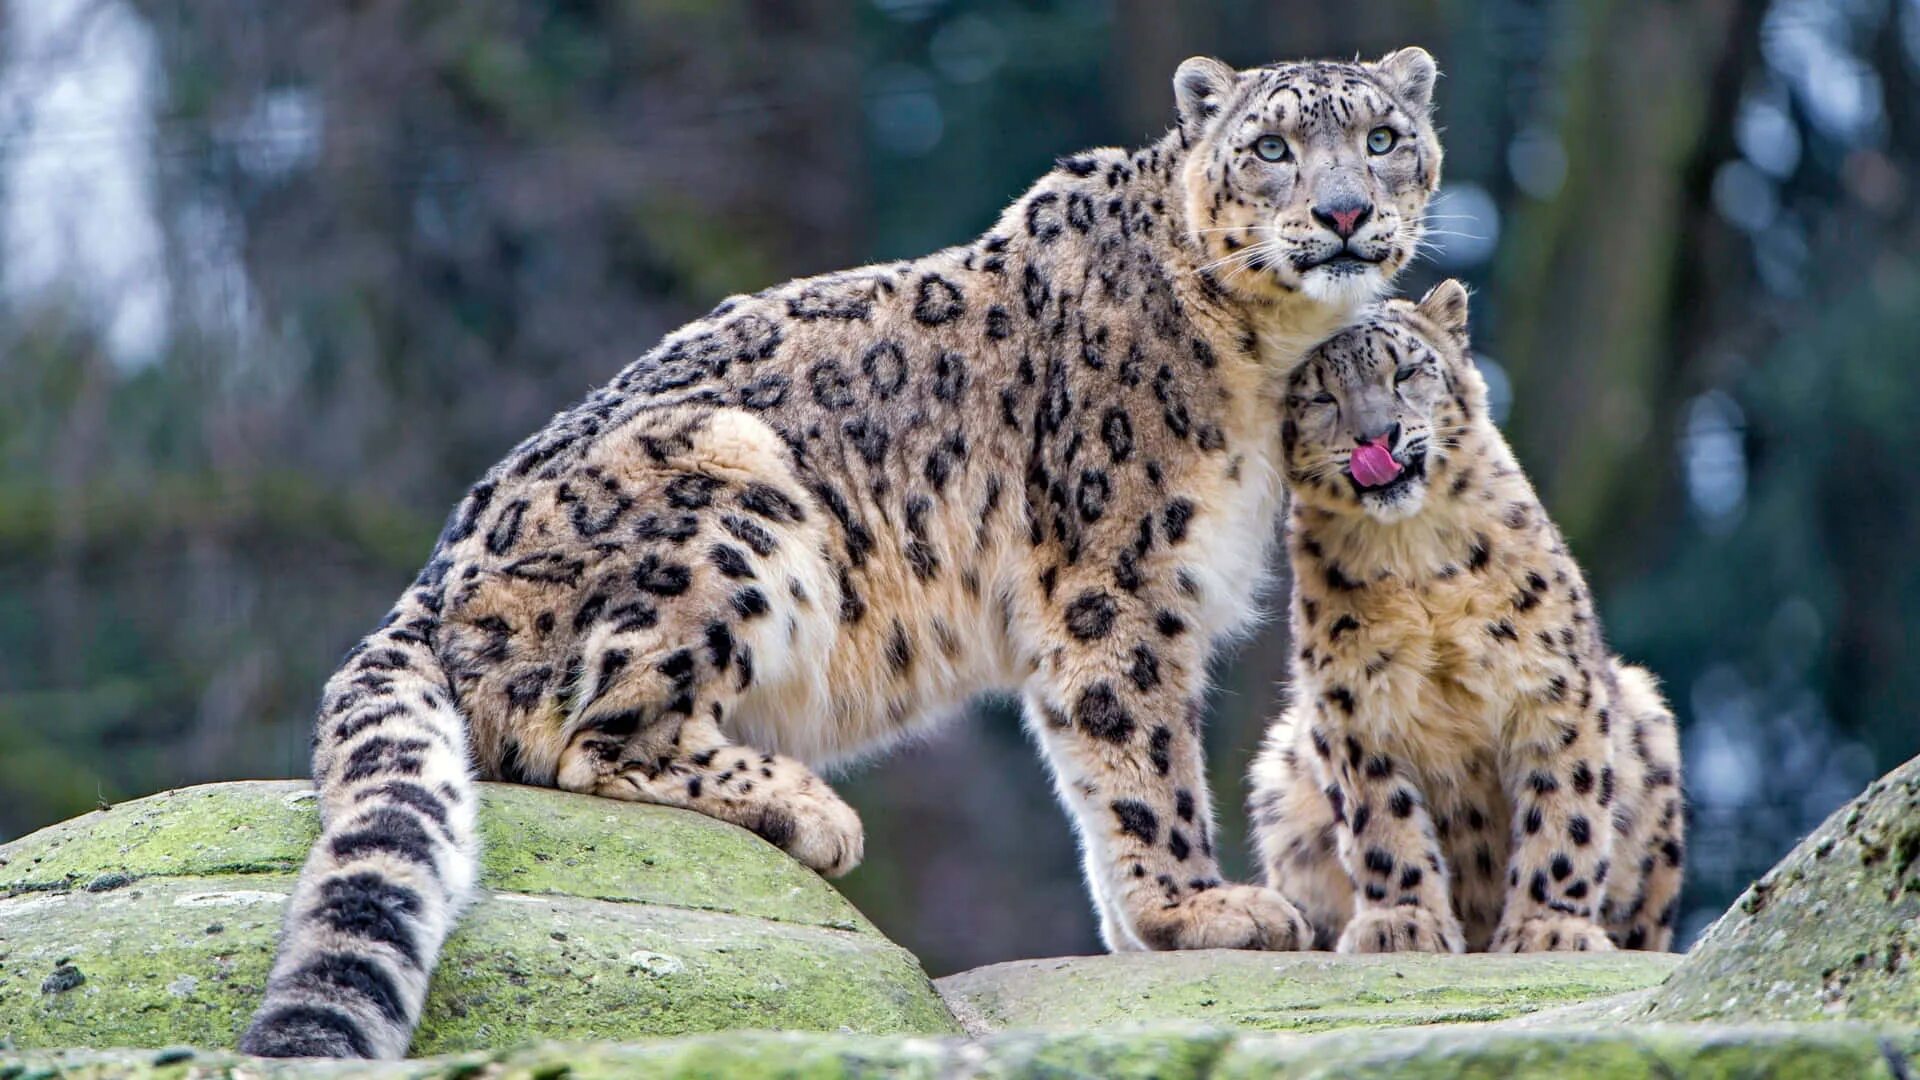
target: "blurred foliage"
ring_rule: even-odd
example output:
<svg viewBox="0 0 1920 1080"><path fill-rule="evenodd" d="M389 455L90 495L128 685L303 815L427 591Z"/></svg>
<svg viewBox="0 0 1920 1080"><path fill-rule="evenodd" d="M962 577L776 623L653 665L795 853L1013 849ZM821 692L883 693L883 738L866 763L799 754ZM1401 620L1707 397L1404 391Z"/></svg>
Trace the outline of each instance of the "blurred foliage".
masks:
<svg viewBox="0 0 1920 1080"><path fill-rule="evenodd" d="M722 295L873 259L915 255L974 236L1057 156L1088 145L1141 143L1169 121L1171 70L1193 52L1244 63L1425 45L1440 57L1448 184L1435 209L1433 258L1407 275L1410 293L1449 273L1475 285L1476 346L1511 403L1510 433L1594 580L1616 647L1661 673L1682 713L1695 818L1688 929L1696 929L1828 810L1920 747L1909 709L1920 696L1920 571L1903 551L1920 529L1913 479L1920 345L1919 4L1912 0L1354 0L1348 3L1043 0L360 0L0 0L0 838L115 799L203 779L304 773L308 715L328 668L409 579L458 492L520 437ZM1008 703L987 701L966 721L845 783L870 828L869 862L844 887L934 970L1096 947L1069 833ZM1244 873L1241 775L1281 692L1286 642L1276 626L1221 665L1208 742L1229 870Z"/></svg>

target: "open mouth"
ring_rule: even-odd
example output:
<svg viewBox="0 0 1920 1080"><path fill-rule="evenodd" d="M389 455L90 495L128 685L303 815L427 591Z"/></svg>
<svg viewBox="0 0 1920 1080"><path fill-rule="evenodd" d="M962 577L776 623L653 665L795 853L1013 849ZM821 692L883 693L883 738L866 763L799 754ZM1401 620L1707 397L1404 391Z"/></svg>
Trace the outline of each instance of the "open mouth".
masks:
<svg viewBox="0 0 1920 1080"><path fill-rule="evenodd" d="M1423 447L1403 461L1396 461L1398 468L1392 471L1391 477L1374 483L1363 483L1354 473L1350 463L1347 475L1357 496L1373 498L1380 501L1391 501L1418 481L1425 479L1426 453ZM1381 474L1368 469L1366 475L1373 476Z"/></svg>

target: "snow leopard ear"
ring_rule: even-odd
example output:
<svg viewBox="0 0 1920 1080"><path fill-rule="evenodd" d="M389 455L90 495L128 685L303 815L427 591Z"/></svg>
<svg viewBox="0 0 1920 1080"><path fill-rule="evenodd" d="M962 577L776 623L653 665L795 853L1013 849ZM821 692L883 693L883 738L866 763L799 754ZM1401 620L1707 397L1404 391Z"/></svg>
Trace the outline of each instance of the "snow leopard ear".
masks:
<svg viewBox="0 0 1920 1080"><path fill-rule="evenodd" d="M1425 49L1415 46L1401 49L1387 55L1372 65L1379 77L1389 90L1405 107L1422 116L1431 110L1432 95L1438 75L1437 63Z"/></svg>
<svg viewBox="0 0 1920 1080"><path fill-rule="evenodd" d="M1211 120L1219 115L1238 77L1236 70L1215 58L1195 56L1185 61L1177 69L1173 80L1179 125L1189 139L1197 138Z"/></svg>
<svg viewBox="0 0 1920 1080"><path fill-rule="evenodd" d="M1465 286L1456 279L1447 279L1430 289L1415 306L1417 311L1464 347L1468 337L1469 299Z"/></svg>

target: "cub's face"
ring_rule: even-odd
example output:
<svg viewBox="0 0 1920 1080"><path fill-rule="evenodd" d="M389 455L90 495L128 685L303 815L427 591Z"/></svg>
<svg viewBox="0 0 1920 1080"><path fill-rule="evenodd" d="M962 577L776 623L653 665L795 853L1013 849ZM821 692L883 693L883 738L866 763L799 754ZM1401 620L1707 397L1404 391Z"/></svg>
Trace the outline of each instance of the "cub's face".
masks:
<svg viewBox="0 0 1920 1080"><path fill-rule="evenodd" d="M1467 293L1458 282L1449 280L1437 286L1417 304L1402 299L1380 303L1349 329L1310 352L1290 376L1285 396L1282 435L1288 483L1301 503L1339 514L1366 514L1385 524L1416 516L1429 504L1429 490L1444 482L1485 411L1485 385L1467 355Z"/></svg>
<svg viewBox="0 0 1920 1080"><path fill-rule="evenodd" d="M1439 183L1442 153L1429 116L1436 66L1425 50L1407 47L1374 63L1307 62L1236 71L1210 58L1189 59L1174 76L1181 128L1190 149L1182 178L1188 225L1214 276L1231 292L1256 301L1296 296L1347 311L1378 298L1417 250L1426 204Z"/></svg>

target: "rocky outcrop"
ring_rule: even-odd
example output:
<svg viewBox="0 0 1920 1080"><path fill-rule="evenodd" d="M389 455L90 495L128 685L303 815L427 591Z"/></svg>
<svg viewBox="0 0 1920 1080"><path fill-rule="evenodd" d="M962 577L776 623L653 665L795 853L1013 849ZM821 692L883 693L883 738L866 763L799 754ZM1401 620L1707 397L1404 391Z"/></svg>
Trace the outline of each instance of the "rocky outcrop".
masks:
<svg viewBox="0 0 1920 1080"><path fill-rule="evenodd" d="M1641 954L1433 957L1217 952L1061 958L991 966L929 983L914 958L887 940L824 882L748 833L695 815L524 788L483 786L484 895L448 946L414 1051L435 1058L358 1070L374 1076L766 1077L917 1076L1285 1077L1620 1076L1914 1077L1920 1037L1920 759L1887 776L1827 822L1739 901L1686 958ZM260 992L288 888L315 830L310 797L298 783L243 783L172 792L80 818L0 848L0 1080L47 1076L338 1076L324 1066L252 1061L206 1047L228 1047ZM59 1050L128 1045L140 1050Z"/></svg>
<svg viewBox="0 0 1920 1080"><path fill-rule="evenodd" d="M1908 1080L1920 1036L1891 1036L1857 1024L1727 1027L1695 1025L1519 1030L1465 1026L1294 1036L1194 1027L1121 1031L1097 1029L1075 1034L1010 1033L978 1039L746 1033L687 1037L636 1044L542 1045L503 1052L351 1067L351 1075L396 1080L462 1080L472 1078L597 1080L630 1077L654 1080L849 1080L878 1077L979 1078L1045 1077L1132 1080L1434 1080L1457 1077L1541 1080L1700 1077L1763 1077L1776 1080ZM105 1080L109 1077L255 1080L342 1076L339 1066L267 1061L183 1050L0 1054L0 1079Z"/></svg>
<svg viewBox="0 0 1920 1080"><path fill-rule="evenodd" d="M1736 902L1696 945L1673 977L1647 996L1638 1017L1655 1020L1795 1020L1852 1019L1920 1025L1920 757L1880 779L1826 821Z"/></svg>
<svg viewBox="0 0 1920 1080"><path fill-rule="evenodd" d="M940 979L936 985L966 1029L974 1034L1024 1029L1062 1031L1175 1021L1270 1031L1296 1031L1493 1021L1653 986L1667 976L1679 959L1667 954L1625 953L1595 955L1337 956L1331 954L1211 951L1164 954L1141 953L1032 960L995 965Z"/></svg>
<svg viewBox="0 0 1920 1080"><path fill-rule="evenodd" d="M506 785L483 785L484 893L448 943L414 1048L420 1054L503 1046L535 1039L613 1039L747 1028L831 1031L944 1033L958 1029L914 957L888 940L820 878L745 831L689 813ZM155 796L63 823L0 848L0 1036L18 1047L232 1045L261 991L292 880L317 830L312 797L303 783L261 782L213 785Z"/></svg>

